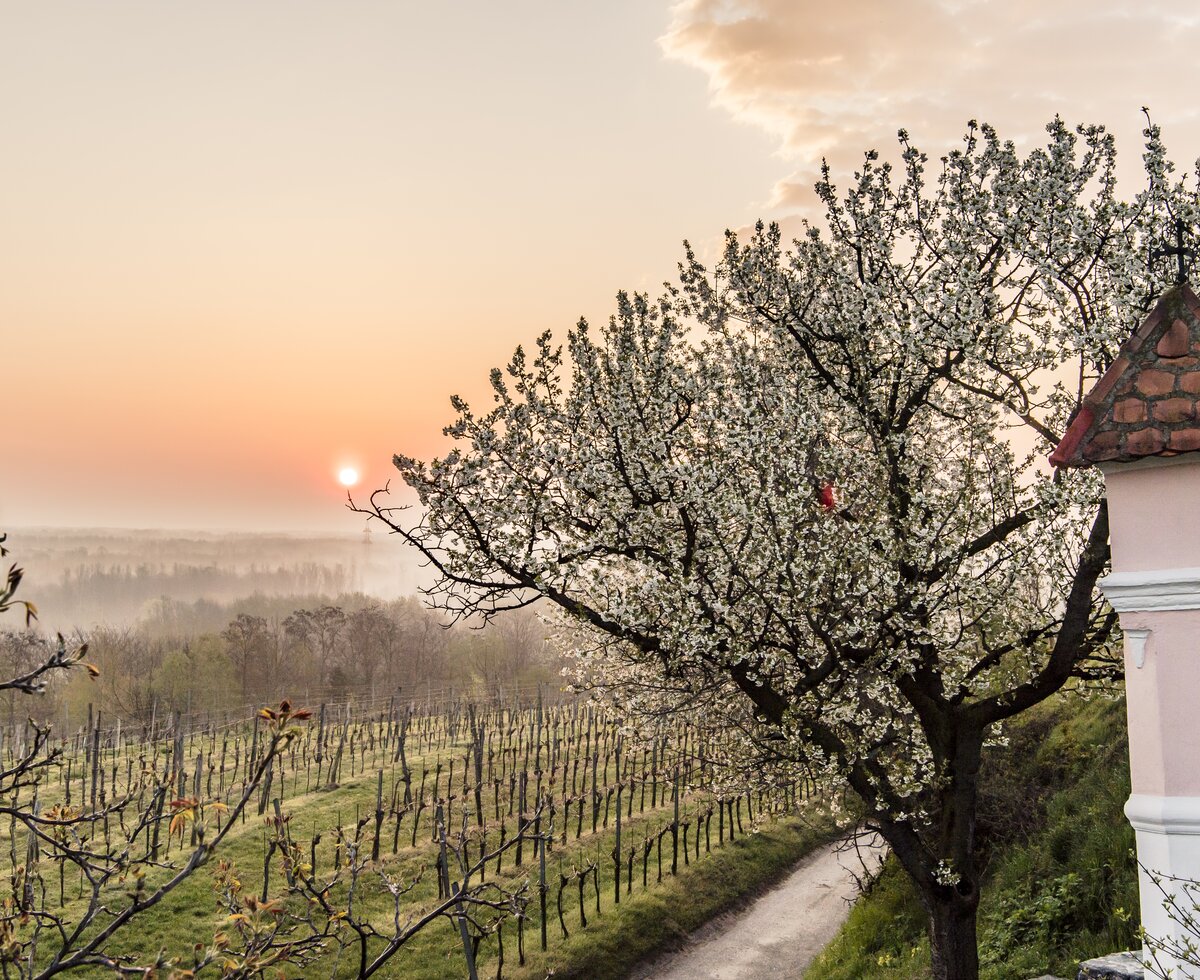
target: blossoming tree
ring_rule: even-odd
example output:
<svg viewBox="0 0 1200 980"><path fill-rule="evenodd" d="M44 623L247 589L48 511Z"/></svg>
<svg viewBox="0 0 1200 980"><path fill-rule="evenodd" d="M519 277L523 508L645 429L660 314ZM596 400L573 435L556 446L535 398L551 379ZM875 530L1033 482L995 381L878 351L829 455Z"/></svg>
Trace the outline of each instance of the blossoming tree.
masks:
<svg viewBox="0 0 1200 980"><path fill-rule="evenodd" d="M970 125L963 145L934 167L900 132L901 166L892 169L871 152L845 192L826 172L817 188L827 213L787 250L777 229L760 227L744 242L729 234L722 259L710 271L690 252L660 300L621 294L616 315L599 332L582 323L568 335L568 359L546 334L531 358L519 349L505 373L493 371L495 407L481 415L457 398L452 452L431 464L397 456L395 463L422 503L415 518L375 496L370 510L423 552L439 573L434 602L460 615L485 615L547 599L585 636L599 683L619 690L628 711L660 711L706 699L714 714L742 726L762 757L832 773L850 787L917 887L927 909L935 976L967 980L977 975L975 923L981 870L975 820L982 749L1000 724L1076 680L1115 676L1114 619L1094 588L1108 561L1108 530L1101 485L1089 474L1052 472L1045 462L1081 395L1163 286L1147 255L1176 216L1193 225L1197 194L1171 175L1156 127L1147 128L1146 189L1128 201L1116 195L1114 140L1100 127L1072 129L1055 120L1045 145L1023 156L986 126Z"/></svg>

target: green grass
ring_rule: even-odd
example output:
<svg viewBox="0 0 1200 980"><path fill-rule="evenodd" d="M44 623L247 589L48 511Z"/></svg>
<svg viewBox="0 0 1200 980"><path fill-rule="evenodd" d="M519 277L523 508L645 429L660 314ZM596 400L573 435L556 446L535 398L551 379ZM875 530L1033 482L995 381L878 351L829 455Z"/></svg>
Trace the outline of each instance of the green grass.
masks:
<svg viewBox="0 0 1200 980"><path fill-rule="evenodd" d="M553 969L554 977L594 980L619 980L644 959L659 952L677 947L686 936L716 915L782 877L806 854L832 837L836 830L830 818L806 819L790 817L741 838L686 868L681 866L679 875L645 892L637 889L616 908L608 908L592 929L572 932L569 941L554 943L548 952L529 955L526 972L514 975L543 977ZM611 877L606 882L611 892Z"/></svg>
<svg viewBox="0 0 1200 980"><path fill-rule="evenodd" d="M869 895L859 898L835 940L824 950L805 975L824 980L858 980L862 978L920 978L929 976L930 966L928 945L924 936L925 918L915 891L907 877L894 859L889 859Z"/></svg>
<svg viewBox="0 0 1200 980"><path fill-rule="evenodd" d="M1080 960L1136 946L1138 903L1132 832L1121 811L1130 791L1124 702L1101 699L1085 701L1068 693L1031 713L1010 727L1008 748L990 750L983 774L980 827L990 861L983 888L979 924L981 975L986 980L1020 980L1046 973L1072 977ZM902 980L929 976L929 954L923 910L912 885L893 859L873 890L856 904L843 930L805 975L816 980Z"/></svg>

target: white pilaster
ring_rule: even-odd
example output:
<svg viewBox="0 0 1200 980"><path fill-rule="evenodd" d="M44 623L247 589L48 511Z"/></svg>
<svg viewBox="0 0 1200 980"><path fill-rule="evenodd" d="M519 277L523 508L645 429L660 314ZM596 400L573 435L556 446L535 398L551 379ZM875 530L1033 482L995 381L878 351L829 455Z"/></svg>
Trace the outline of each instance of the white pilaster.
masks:
<svg viewBox="0 0 1200 980"><path fill-rule="evenodd" d="M1180 777L1179 755L1184 739L1171 737L1174 726L1195 726L1194 718L1164 718L1162 691L1200 699L1195 668L1200 640L1192 623L1200 610L1200 567L1114 572L1098 583L1123 623L1126 654L1126 685L1129 703L1131 760L1141 759L1143 768L1134 765L1134 790L1124 810L1135 831L1138 864L1141 921L1147 938L1142 957L1175 978L1200 978L1200 968L1181 962L1166 950L1200 949L1200 924L1193 918L1190 928L1185 920L1200 914L1194 907L1200 892L1185 893L1184 882L1200 882L1200 797ZM1179 906L1173 910L1172 900L1178 898Z"/></svg>
<svg viewBox="0 0 1200 980"><path fill-rule="evenodd" d="M1181 961L1173 953L1189 950L1200 952L1200 923L1195 905L1200 893L1186 890L1185 885L1200 879L1200 797L1168 797L1133 793L1125 806L1125 813L1135 831L1137 849L1141 920L1147 939L1142 958L1153 964L1156 970L1178 979L1200 977L1197 966ZM1194 965L1198 957L1190 954L1186 959Z"/></svg>

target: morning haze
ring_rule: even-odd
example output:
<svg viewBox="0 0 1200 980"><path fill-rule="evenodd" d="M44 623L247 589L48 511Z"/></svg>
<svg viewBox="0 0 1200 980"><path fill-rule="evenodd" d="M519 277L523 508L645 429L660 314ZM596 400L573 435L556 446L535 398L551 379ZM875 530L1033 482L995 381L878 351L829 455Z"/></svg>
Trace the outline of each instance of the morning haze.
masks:
<svg viewBox="0 0 1200 980"><path fill-rule="evenodd" d="M404 549L377 546L375 535L324 533L303 534L64 528L18 528L10 531L6 544L20 560L25 573L23 589L36 600L40 620L57 629L86 631L100 625L125 627L163 620L168 615L177 621L174 632L222 629L241 610L241 602L252 596L262 603L275 602L288 612L309 603L349 600L358 603L413 595L431 580L427 569Z"/></svg>

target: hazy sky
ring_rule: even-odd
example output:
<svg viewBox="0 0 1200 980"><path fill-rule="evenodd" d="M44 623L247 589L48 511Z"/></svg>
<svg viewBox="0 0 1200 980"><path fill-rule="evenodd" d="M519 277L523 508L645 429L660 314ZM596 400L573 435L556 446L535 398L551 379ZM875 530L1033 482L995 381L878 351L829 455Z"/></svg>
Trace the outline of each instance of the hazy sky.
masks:
<svg viewBox="0 0 1200 980"><path fill-rule="evenodd" d="M1150 105L1183 169L1200 153L1195 60L1200 24L1181 4L1088 2L684 0L385 2L0 0L0 524L357 529L361 522L341 509L340 466L358 465L368 488L388 480L393 451L427 456L440 450L452 392L484 404L487 372L547 327L563 332L580 316L607 317L617 288L652 289L673 273L683 238L711 246L725 229L803 211L822 154L845 174L871 145L890 152L900 125L933 157L954 146L970 117L994 122L1006 138L1035 139L1050 116L1109 124L1127 161L1137 163L1141 105Z"/></svg>

